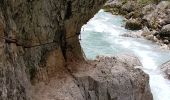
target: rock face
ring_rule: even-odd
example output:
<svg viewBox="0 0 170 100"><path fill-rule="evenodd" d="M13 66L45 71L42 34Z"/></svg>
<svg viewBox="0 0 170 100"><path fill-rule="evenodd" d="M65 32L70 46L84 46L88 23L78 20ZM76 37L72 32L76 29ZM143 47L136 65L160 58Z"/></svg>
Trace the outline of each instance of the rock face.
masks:
<svg viewBox="0 0 170 100"><path fill-rule="evenodd" d="M122 56L111 58L98 58L98 60L85 62L80 45L78 36L80 33L81 26L87 22L100 8L104 4L106 0L1 0L0 3L0 65L0 100L152 100L152 95L149 86L149 77L143 71L138 68L134 68L142 65L139 62L135 57L127 56Z"/></svg>
<svg viewBox="0 0 170 100"><path fill-rule="evenodd" d="M0 100L27 100L31 99L30 92L31 83L30 80L34 83L37 83L38 81L47 80L51 77L55 75L61 69L65 66L65 61L66 61L72 58L76 58L83 59L83 57L78 37L82 25L86 23L101 7L105 2L107 0L45 0L1 0L0 3L0 60Z"/></svg>
<svg viewBox="0 0 170 100"><path fill-rule="evenodd" d="M69 75L63 75L64 79L61 79L57 81L54 79L55 80L49 82L48 85L42 85L41 83L41 89L40 87L38 91L35 91L35 100L50 100L56 99L59 100L153 100L152 95L150 91L149 80L149 76L143 72L140 68L142 66L139 60L135 57L131 55L118 55L120 56L112 57L98 57L97 60L93 61L81 62L72 62L68 63L68 68L74 77L72 78L71 79ZM58 87L57 84L62 84L62 86ZM40 85L35 86L39 88ZM49 91L51 89L54 91Z"/></svg>
<svg viewBox="0 0 170 100"><path fill-rule="evenodd" d="M125 25L126 30L127 29L134 30L138 30L142 29L142 25L140 21L136 19L131 19L127 21Z"/></svg>
<svg viewBox="0 0 170 100"><path fill-rule="evenodd" d="M168 1L161 1L158 5L154 6L156 5L151 5L151 4L144 7L143 10L144 11L143 14L144 14L143 19L147 21L148 23L148 27L156 29L161 27L162 26L170 23L169 18L170 14L169 12L170 6L170 2Z"/></svg>
<svg viewBox="0 0 170 100"><path fill-rule="evenodd" d="M166 76L166 77L170 79L170 61L169 61L165 63L160 66L161 69Z"/></svg>

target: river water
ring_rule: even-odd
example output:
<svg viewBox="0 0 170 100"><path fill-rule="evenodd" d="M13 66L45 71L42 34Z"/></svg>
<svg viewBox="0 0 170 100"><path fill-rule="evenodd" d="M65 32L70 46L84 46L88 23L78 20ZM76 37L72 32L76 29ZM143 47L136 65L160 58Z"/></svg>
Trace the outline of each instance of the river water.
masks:
<svg viewBox="0 0 170 100"><path fill-rule="evenodd" d="M132 31L128 30L127 30L123 27L124 23L124 19L122 16L112 15L111 13L105 12L101 9L87 24L82 27L81 32L81 45L84 51L87 58L90 59L95 59L96 56L99 55L111 56L116 55L122 53L134 54L139 57L140 60L143 65L143 70L150 75L150 85L154 100L170 100L170 81L164 78L162 73L160 72L159 67L162 64L169 60L170 60L170 51L166 50L162 50L159 46L154 43L143 38L138 38L124 37L120 35L122 34L130 32Z"/></svg>

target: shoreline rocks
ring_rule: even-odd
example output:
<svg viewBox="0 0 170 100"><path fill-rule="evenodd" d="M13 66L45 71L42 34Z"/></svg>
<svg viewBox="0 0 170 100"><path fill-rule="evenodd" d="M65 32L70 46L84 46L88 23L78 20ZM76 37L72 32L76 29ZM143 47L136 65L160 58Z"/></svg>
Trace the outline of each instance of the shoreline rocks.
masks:
<svg viewBox="0 0 170 100"><path fill-rule="evenodd" d="M163 46L162 48L170 49L170 1L168 1L152 2L144 4L144 5L139 2L130 0L125 2L124 0L113 0L117 2L112 2L109 6L109 3L106 5L107 9L111 8L110 13L111 11L114 15L116 13L125 16L127 19L125 26L126 29L133 30L143 30L143 32L142 36L143 36L147 39L157 43L158 45ZM117 6L114 5L119 4L119 8L118 6L117 10L113 10L112 8L116 9ZM135 8L136 9L131 9L131 7ZM129 5L135 5L130 7Z"/></svg>
<svg viewBox="0 0 170 100"><path fill-rule="evenodd" d="M131 30L138 30L142 29L142 25L140 21L136 19L130 19L126 21L125 28Z"/></svg>
<svg viewBox="0 0 170 100"><path fill-rule="evenodd" d="M58 81L54 81L54 80L50 82L46 85L45 86L41 86L38 91L36 90L35 96L39 97L40 94L44 96L36 100L47 100L48 98L60 100L113 100L153 100L149 84L149 76L140 69L138 68L142 66L138 58L132 55L117 55L119 56L111 57L97 57L97 59L92 61L82 62L69 62L67 67L70 75L64 75L65 77L62 84ZM45 87L51 89L55 89L55 91L50 91L43 88ZM55 86L60 83L61 87L56 88ZM72 84L70 85L67 84Z"/></svg>

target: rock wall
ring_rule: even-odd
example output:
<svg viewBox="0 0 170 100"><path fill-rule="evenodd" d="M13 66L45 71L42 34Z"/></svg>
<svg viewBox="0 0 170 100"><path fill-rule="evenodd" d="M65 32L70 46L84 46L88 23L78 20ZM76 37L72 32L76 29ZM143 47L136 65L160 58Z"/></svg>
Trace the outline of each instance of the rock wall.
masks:
<svg viewBox="0 0 170 100"><path fill-rule="evenodd" d="M55 75L61 68L65 66L65 62L73 58L83 59L83 53L82 53L78 37L82 25L86 23L101 7L105 2L107 0L0 0L0 100L27 100L31 99L31 83L37 83L38 81L47 80L51 77Z"/></svg>

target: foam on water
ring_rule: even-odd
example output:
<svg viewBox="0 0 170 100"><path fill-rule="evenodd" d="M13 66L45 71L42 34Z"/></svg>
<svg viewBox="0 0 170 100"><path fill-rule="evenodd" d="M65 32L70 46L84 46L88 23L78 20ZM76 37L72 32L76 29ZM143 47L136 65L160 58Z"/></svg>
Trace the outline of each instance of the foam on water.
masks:
<svg viewBox="0 0 170 100"><path fill-rule="evenodd" d="M149 41L142 38L138 38L122 37L121 34L129 32L129 30L127 30L123 27L120 27L124 24L123 20L125 19L121 16L115 16L109 13L102 10L101 10L85 25L83 26L81 32L82 34L81 39L82 37L81 44L88 59L94 59L98 55L102 55L111 56L115 55L119 53L130 53L134 54L139 57L139 58L143 65L143 70L150 75L150 82L151 90L153 94L154 98L154 100L170 100L170 81L165 79L164 78L161 72L159 71L158 66L159 66L169 60L170 60L170 51L163 50L159 49L159 46Z"/></svg>

